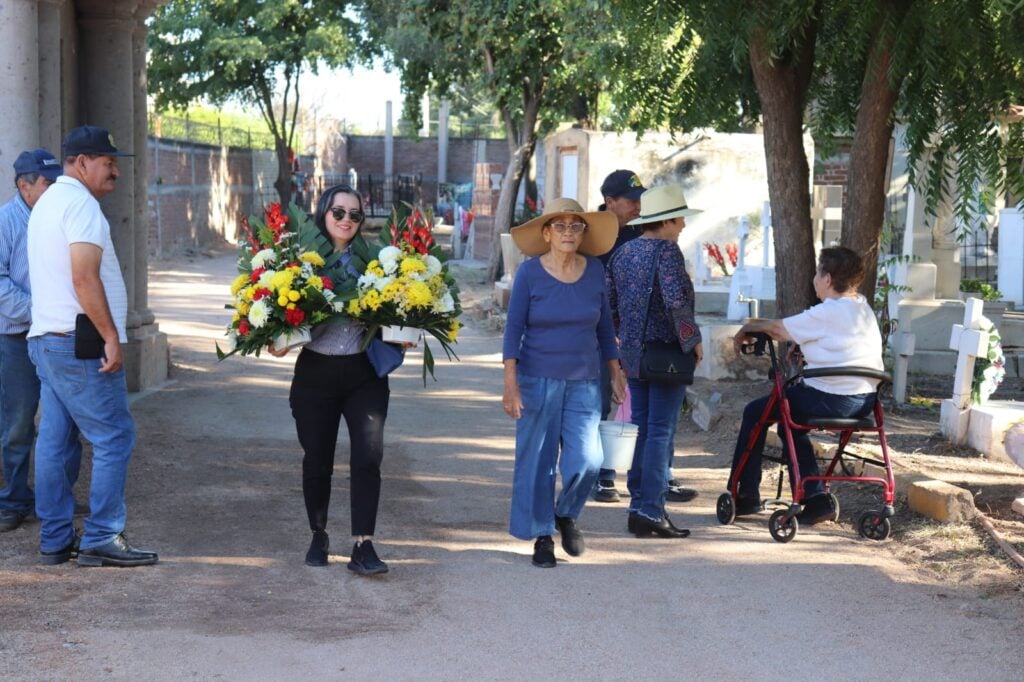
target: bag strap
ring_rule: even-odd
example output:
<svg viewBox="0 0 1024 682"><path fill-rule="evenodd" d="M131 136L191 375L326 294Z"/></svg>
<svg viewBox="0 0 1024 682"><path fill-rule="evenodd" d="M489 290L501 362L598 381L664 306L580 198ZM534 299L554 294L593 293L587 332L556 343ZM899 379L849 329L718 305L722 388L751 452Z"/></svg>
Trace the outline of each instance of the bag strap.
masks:
<svg viewBox="0 0 1024 682"><path fill-rule="evenodd" d="M647 299L645 307L643 329L641 335L641 350L646 350L646 333L648 326L650 307L650 303L653 292L653 287L658 275L662 253L666 245L666 240L657 240L662 243L657 244L654 260L654 267L647 283Z"/></svg>

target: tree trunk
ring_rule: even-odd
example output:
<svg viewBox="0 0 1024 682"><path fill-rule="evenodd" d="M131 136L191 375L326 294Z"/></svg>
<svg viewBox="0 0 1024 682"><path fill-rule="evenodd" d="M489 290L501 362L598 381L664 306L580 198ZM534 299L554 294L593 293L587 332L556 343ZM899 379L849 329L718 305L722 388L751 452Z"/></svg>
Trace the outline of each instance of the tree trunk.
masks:
<svg viewBox="0 0 1024 682"><path fill-rule="evenodd" d="M859 290L873 306L877 275L879 242L884 219L886 192L886 169L894 124L893 113L898 96L899 83L890 75L892 36L884 37L877 27L872 52L868 60L864 78L849 164L847 188L842 215L840 244L860 253L864 259L865 277Z"/></svg>
<svg viewBox="0 0 1024 682"><path fill-rule="evenodd" d="M801 312L817 302L813 287L813 279L816 267L810 211L809 166L803 144L803 121L804 107L813 59L816 26L812 25L807 30L804 44L796 55L772 61L771 50L762 31L755 31L750 37L750 61L762 109L764 140L776 259L776 317L784 317Z"/></svg>
<svg viewBox="0 0 1024 682"><path fill-rule="evenodd" d="M288 147L284 140L279 138L275 137L275 149L277 161L278 175L275 181L274 186L277 192L282 209L286 208L291 199L291 167L289 161Z"/></svg>

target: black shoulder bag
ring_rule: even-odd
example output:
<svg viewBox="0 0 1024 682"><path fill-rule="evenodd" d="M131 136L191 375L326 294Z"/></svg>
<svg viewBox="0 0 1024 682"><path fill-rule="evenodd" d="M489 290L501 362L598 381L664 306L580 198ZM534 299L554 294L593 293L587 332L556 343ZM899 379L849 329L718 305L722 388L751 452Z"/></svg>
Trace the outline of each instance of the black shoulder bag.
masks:
<svg viewBox="0 0 1024 682"><path fill-rule="evenodd" d="M653 260L654 268L648 281L647 296L643 329L641 336L641 356L639 368L639 378L650 382L673 385L688 385L693 383L697 355L692 351L685 354L680 347L678 339L670 341L645 341L654 283L658 273L662 252L665 247L663 242L657 250Z"/></svg>

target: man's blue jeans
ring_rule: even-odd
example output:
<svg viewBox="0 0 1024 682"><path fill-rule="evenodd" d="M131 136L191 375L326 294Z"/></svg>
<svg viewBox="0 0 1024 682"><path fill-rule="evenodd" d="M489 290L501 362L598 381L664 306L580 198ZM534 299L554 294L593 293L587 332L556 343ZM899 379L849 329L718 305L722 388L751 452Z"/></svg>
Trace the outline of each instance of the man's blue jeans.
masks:
<svg viewBox="0 0 1024 682"><path fill-rule="evenodd" d="M673 443L678 419L686 393L686 386L661 384L638 379L629 379L632 408L632 422L638 426L638 434L632 466L627 475L627 484L631 497L629 511L639 513L653 520L659 520L663 516L669 466L674 449Z"/></svg>
<svg viewBox="0 0 1024 682"><path fill-rule="evenodd" d="M35 434L35 417L39 402L40 386L36 370L29 357L27 340L24 334L10 335L2 334L0 338L0 425L0 447L2 451L3 474L6 485L0 492L0 508L26 515L33 511L35 504L34 494L29 484L30 455Z"/></svg>
<svg viewBox="0 0 1024 682"><path fill-rule="evenodd" d="M594 486L603 457L598 428L600 417L600 389L598 381L571 381L529 376L519 373L518 380L523 407L521 417L516 423L516 447L509 533L515 537L526 540L555 533L555 516L578 518ZM556 463L562 479L562 490L556 502L554 495Z"/></svg>
<svg viewBox="0 0 1024 682"><path fill-rule="evenodd" d="M868 415L874 407L876 394L841 395L824 392L798 382L786 389L791 415L845 418L858 418ZM762 459L767 427L761 430L740 476L738 494L741 498L760 499L759 488L762 476ZM745 407L732 465L734 472L746 447L755 426L769 401L769 395L750 402ZM809 436L807 431L793 429L792 433L801 478L819 475L819 468ZM825 492L822 481L811 481L804 485L803 499ZM769 418L775 421L781 418L777 402ZM783 456L788 463L787 444L780 432L783 449Z"/></svg>
<svg viewBox="0 0 1024 682"><path fill-rule="evenodd" d="M74 335L63 337L50 334L29 339L29 350L41 383L41 416L36 448L35 486L36 490L36 512L41 522L40 551L57 551L67 546L73 539L74 498L71 492L77 478L82 448L79 435L83 435L93 445L93 461L89 503L90 514L85 521L81 548L86 549L106 544L123 531L126 519L126 507L124 497L127 467L135 441L135 427L128 408L124 368L110 374L100 373L101 360L81 360L74 357Z"/></svg>

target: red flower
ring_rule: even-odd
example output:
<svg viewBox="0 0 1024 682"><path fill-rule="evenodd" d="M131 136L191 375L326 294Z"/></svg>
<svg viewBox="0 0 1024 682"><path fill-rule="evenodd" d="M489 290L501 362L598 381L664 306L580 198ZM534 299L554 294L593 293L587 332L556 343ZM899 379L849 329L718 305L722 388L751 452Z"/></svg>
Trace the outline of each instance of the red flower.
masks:
<svg viewBox="0 0 1024 682"><path fill-rule="evenodd" d="M267 227L273 231L276 235L282 232L287 222L287 217L281 213L281 203L272 203L265 211L265 215Z"/></svg>
<svg viewBox="0 0 1024 682"><path fill-rule="evenodd" d="M253 301L257 301L262 299L271 295L271 291L267 288L259 288L253 295Z"/></svg>
<svg viewBox="0 0 1024 682"><path fill-rule="evenodd" d="M305 318L305 314L300 308L294 308L285 311L285 318L287 323L293 326L299 326Z"/></svg>
<svg viewBox="0 0 1024 682"><path fill-rule="evenodd" d="M247 319L241 319L238 325L237 331L240 336L244 337L249 335L250 331L250 327L249 323Z"/></svg>
<svg viewBox="0 0 1024 682"><path fill-rule="evenodd" d="M264 273L265 269L261 267L253 271L250 277L251 283L255 283L259 280L260 276Z"/></svg>
<svg viewBox="0 0 1024 682"><path fill-rule="evenodd" d="M322 281L324 289L333 290L334 285L331 279L325 276L321 276Z"/></svg>

